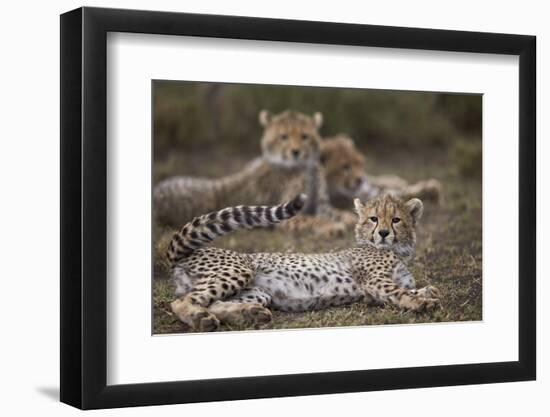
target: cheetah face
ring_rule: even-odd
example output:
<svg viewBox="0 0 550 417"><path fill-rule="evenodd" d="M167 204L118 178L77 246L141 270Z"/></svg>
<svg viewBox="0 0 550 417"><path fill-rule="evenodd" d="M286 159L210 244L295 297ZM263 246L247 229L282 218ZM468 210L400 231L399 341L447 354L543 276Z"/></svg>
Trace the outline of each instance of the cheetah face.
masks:
<svg viewBox="0 0 550 417"><path fill-rule="evenodd" d="M355 197L366 181L365 162L365 157L359 152L351 138L344 134L340 134L334 137L324 139L321 144L321 160L327 180L329 191L333 196L337 197L341 196L347 198Z"/></svg>
<svg viewBox="0 0 550 417"><path fill-rule="evenodd" d="M264 127L264 132L261 145L263 154L271 163L288 168L303 167L310 165L318 161L320 149L320 137L318 130L322 124L322 117L321 113L316 113L311 117L297 112L287 111L277 115L271 115L268 111L264 110L259 115L260 122Z"/></svg>
<svg viewBox="0 0 550 417"><path fill-rule="evenodd" d="M423 205L421 200L414 198L404 203L399 199L391 195L385 195L364 204L362 204L359 199L354 199L355 209L358 215L358 221L356 225L356 239L358 244L368 244L381 249L385 248L393 250L403 255L410 255L412 253L416 239L415 229L418 221L421 217L423 212Z"/></svg>

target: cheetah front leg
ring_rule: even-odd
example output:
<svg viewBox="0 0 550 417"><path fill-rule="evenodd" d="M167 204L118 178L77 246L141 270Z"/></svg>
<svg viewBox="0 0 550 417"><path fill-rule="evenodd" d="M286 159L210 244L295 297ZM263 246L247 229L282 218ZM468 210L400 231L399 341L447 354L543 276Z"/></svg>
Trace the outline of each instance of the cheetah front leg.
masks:
<svg viewBox="0 0 550 417"><path fill-rule="evenodd" d="M220 321L213 312L209 311L208 307L219 300L222 300L238 294L242 289L246 288L252 278L252 271L244 271L242 270L224 271L225 275L221 276L216 275L204 277L197 280L190 291L181 297L171 303L172 310L181 321L189 325L192 329L204 332L216 330L220 326Z"/></svg>
<svg viewBox="0 0 550 417"><path fill-rule="evenodd" d="M221 322L236 323L244 323L256 325L262 325L268 323L272 320L272 312L267 308L271 303L271 295L265 291L257 287L252 287L244 290L232 297L223 301L216 301L209 307L209 311L215 315Z"/></svg>
<svg viewBox="0 0 550 417"><path fill-rule="evenodd" d="M399 308L418 312L431 310L440 307L440 293L435 287L431 286L425 287L418 290L404 287L398 284L392 277L389 271L378 270L375 272L371 272L363 285L366 292L373 298L375 302L391 304ZM399 266L399 263L393 267Z"/></svg>

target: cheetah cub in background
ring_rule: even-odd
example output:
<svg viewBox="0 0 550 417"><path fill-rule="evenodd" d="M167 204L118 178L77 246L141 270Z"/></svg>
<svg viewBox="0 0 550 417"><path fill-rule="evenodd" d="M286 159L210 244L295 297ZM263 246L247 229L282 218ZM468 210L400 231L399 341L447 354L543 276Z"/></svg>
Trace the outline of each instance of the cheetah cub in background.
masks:
<svg viewBox="0 0 550 417"><path fill-rule="evenodd" d="M312 231L321 236L331 236L343 233L347 226L352 227L355 220L351 213L333 208L330 204L328 189L323 173L319 165L319 158L321 138L319 132L323 118L318 112L311 116L287 110L275 116L265 110L259 113L259 120L264 129L261 141L262 155L248 163L241 171L219 178L203 178L179 176L166 179L155 186L153 195L155 217L159 224L177 227L204 213L240 204L257 205L273 205L290 199L300 193L307 193L308 199L301 215L281 226L286 230L297 232L307 230Z"/></svg>
<svg viewBox="0 0 550 417"><path fill-rule="evenodd" d="M340 134L333 137L323 139L321 147L321 155L320 159L327 181L331 205L342 208L349 207L353 198L358 197L364 200L368 200L389 193L396 195L403 199L419 198L425 201L432 201L438 204L442 204L443 196L441 183L433 178L419 181L415 183L409 183L404 179L394 175L368 175L366 171L366 161L364 156L357 148L352 138L344 134Z"/></svg>
<svg viewBox="0 0 550 417"><path fill-rule="evenodd" d="M423 203L416 198L405 202L388 195L364 204L356 198L355 207L358 217L355 231L357 247L337 252L317 254L257 253L241 253L218 248L204 246L217 237L241 228L266 227L295 216L303 207L307 198L302 194L287 203L275 206L245 206L231 207L195 218L174 235L167 253L179 298L171 304L172 309L181 321L200 331L216 330L221 322L244 321L255 323L265 323L271 320L270 308L293 312L313 310L359 302L378 304L387 303L402 309L418 311L431 310L439 305L439 291L431 286L415 290L415 280L404 263L413 255L416 236L415 229L423 211Z"/></svg>

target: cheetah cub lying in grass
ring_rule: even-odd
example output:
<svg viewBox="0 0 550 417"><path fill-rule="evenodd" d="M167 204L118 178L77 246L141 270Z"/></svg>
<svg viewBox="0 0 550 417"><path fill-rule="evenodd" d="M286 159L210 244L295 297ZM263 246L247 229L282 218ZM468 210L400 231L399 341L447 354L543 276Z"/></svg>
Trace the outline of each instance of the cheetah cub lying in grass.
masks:
<svg viewBox="0 0 550 417"><path fill-rule="evenodd" d="M438 180L431 178L411 184L402 178L394 175L381 175L377 176L367 175L365 158L355 145L353 139L343 133L332 137L323 139L321 147L321 161L327 181L331 205L342 208L349 207L353 198L357 197L367 200L389 193L396 195L404 199L409 199L414 197L432 201L438 204L442 204L442 185Z"/></svg>
<svg viewBox="0 0 550 417"><path fill-rule="evenodd" d="M240 228L265 227L295 216L305 204L306 197L302 194L287 203L276 206L245 206L231 207L195 218L174 235L167 252L167 257L171 264L178 297L170 306L181 321L200 331L216 330L221 322L246 321L255 324L269 322L271 318L270 308L286 311L306 311L359 302L380 304L387 303L403 309L418 311L431 310L439 305L439 291L431 286L415 290L415 280L404 263L413 255L415 240L415 229L423 211L423 204L418 198L403 202L388 194L363 205L357 198L354 203L358 218L355 231L357 247L337 252L316 254L256 253L240 253L218 248L203 246L217 237Z"/></svg>

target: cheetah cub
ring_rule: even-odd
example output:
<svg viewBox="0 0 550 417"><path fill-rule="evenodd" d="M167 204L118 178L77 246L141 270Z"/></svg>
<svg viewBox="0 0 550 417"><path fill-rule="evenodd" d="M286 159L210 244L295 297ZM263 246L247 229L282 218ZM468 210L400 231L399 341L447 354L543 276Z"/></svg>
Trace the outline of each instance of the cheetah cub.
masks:
<svg viewBox="0 0 550 417"><path fill-rule="evenodd" d="M364 204L357 199L354 203L358 217L355 231L357 247L336 252L316 254L258 253L241 253L218 248L204 246L215 238L240 228L266 227L294 216L302 209L307 197L302 194L287 203L275 206L245 206L231 207L195 218L174 235L167 252L167 257L171 264L178 298L170 306L181 321L200 331L216 330L221 322L245 321L257 324L271 321L270 308L293 312L313 310L359 302L376 304L387 303L402 309L425 311L439 306L439 291L431 286L415 290L415 280L404 263L413 255L415 242L415 229L423 211L423 204L418 198L403 202L389 194Z"/></svg>
<svg viewBox="0 0 550 417"><path fill-rule="evenodd" d="M357 197L367 200L388 193L394 194L406 200L414 197L432 201L438 204L443 204L442 184L433 178L423 180L410 184L406 180L395 175L381 175L375 176L366 174L366 161L364 156L357 148L352 138L344 134L340 134L333 137L323 139L321 147L321 155L320 160L325 173L330 197L330 202L333 206L343 208L349 207L353 198Z"/></svg>
<svg viewBox="0 0 550 417"><path fill-rule="evenodd" d="M155 186L153 194L155 218L160 225L179 226L204 213L223 209L224 207L245 204L273 205L290 199L300 193L307 193L308 199L301 215L282 225L283 229L294 232L311 231L320 236L327 237L344 233L347 226L352 227L355 220L351 213L331 207L326 181L319 163L321 140L319 132L323 119L322 114L318 112L311 116L294 111L288 110L276 115L264 110L259 113L259 120L264 130L261 140L262 155L249 162L238 172L219 178L202 178L178 176L165 179Z"/></svg>

